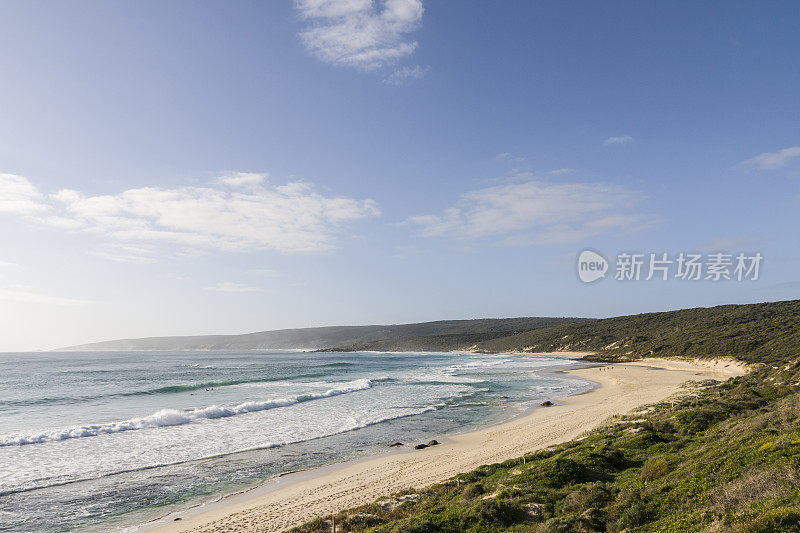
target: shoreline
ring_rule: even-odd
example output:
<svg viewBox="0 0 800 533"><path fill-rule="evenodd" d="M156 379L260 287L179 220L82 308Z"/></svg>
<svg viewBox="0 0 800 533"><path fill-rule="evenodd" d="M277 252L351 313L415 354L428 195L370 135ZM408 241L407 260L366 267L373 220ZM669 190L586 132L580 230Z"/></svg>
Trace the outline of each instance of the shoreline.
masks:
<svg viewBox="0 0 800 533"><path fill-rule="evenodd" d="M611 416L627 412L641 406L663 400L678 391L683 383L690 380L711 379L722 380L748 372L743 364L730 360L647 359L635 362L604 364L561 371L597 383L595 389L564 398L551 407L536 409L507 421L481 429L447 437L440 445L422 450L389 451L379 455L288 474L268 480L255 488L181 511L139 526L138 531L177 532L191 531L198 532L278 532L303 523L313 518L371 502L401 490L413 488L420 489L483 465L520 457L526 453L571 440L600 424ZM547 353L576 359L587 354L572 352Z"/></svg>
<svg viewBox="0 0 800 533"><path fill-rule="evenodd" d="M123 531L128 532L145 533L174 525L172 521L179 516L181 520L225 506L232 502L259 496L269 492L280 490L289 485L326 473L367 461L395 455L414 453L419 450L412 448L418 442L404 441L404 446L400 447L385 446L368 455L284 472L261 479L258 483L235 491L219 493L206 501L191 503L187 502L182 508L162 513L145 521L128 526ZM471 424L459 430L430 436L436 438L441 444L452 443L452 438L508 423L527 416L538 409L544 408L537 403L518 410L512 414L503 412L480 424L475 425ZM535 354L516 352L497 352L489 355L544 355L573 360L576 364L570 367L554 369L547 367L543 375L555 376L573 370L598 366L602 364L592 361L584 361L580 358L593 352L574 352L570 351ZM550 398L554 405L560 405L569 397L590 393L600 386L597 382L586 379L587 389L567 396ZM456 350L436 353L459 354L479 354L480 352ZM381 352L370 353L390 353L399 354L416 353L421 354L430 352Z"/></svg>

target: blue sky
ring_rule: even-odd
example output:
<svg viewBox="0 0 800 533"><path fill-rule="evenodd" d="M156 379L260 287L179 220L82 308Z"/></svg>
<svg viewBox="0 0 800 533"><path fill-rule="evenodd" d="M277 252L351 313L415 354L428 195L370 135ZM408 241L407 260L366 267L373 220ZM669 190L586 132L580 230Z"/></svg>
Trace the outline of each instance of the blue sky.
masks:
<svg viewBox="0 0 800 533"><path fill-rule="evenodd" d="M0 9L0 308L1 350L43 349L103 339L159 335L244 332L289 327L528 315L597 317L698 306L800 298L798 227L800 207L800 62L800 5L796 2L420 2L416 0L290 0L270 2L2 2ZM618 252L760 252L764 259L758 281L657 281L580 283L575 272L576 254L589 247L612 260Z"/></svg>

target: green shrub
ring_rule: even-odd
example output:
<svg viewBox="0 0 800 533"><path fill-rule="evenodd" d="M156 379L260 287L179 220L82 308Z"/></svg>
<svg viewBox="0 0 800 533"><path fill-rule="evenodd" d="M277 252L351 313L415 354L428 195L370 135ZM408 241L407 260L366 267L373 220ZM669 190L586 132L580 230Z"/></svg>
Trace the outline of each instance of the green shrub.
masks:
<svg viewBox="0 0 800 533"><path fill-rule="evenodd" d="M556 458L545 462L537 468L530 471L528 479L532 482L546 487L557 488L575 482L583 480L587 474L587 468L583 465L569 458Z"/></svg>
<svg viewBox="0 0 800 533"><path fill-rule="evenodd" d="M680 423L679 430L681 434L692 434L700 432L708 428L713 424L726 418L727 416L726 412L721 409L699 409L693 410L680 411L676 414L676 418Z"/></svg>
<svg viewBox="0 0 800 533"><path fill-rule="evenodd" d="M549 519L538 528L538 533L573 533L587 531L586 526L580 517L572 516L566 517L557 517Z"/></svg>
<svg viewBox="0 0 800 533"><path fill-rule="evenodd" d="M620 531L641 525L647 522L649 518L649 513L646 504L638 493L635 493L628 498L616 523L616 529Z"/></svg>
<svg viewBox="0 0 800 533"><path fill-rule="evenodd" d="M791 533L800 532L800 510L793 508L780 507L772 510L747 524L742 530L747 533L767 533L778 532Z"/></svg>
<svg viewBox="0 0 800 533"><path fill-rule="evenodd" d="M462 496L467 499L473 499L485 493L486 491L484 487L481 483L473 483L464 488L462 492Z"/></svg>
<svg viewBox="0 0 800 533"><path fill-rule="evenodd" d="M665 475L669 472L669 466L668 462L660 458L655 458L657 459L648 460L642 468L640 475L640 479L647 481L651 481L659 478Z"/></svg>
<svg viewBox="0 0 800 533"><path fill-rule="evenodd" d="M609 503L615 497L612 488L607 484L603 482L595 482L579 486L578 488L567 495L561 508L563 512L579 514L591 508L602 507Z"/></svg>
<svg viewBox="0 0 800 533"><path fill-rule="evenodd" d="M478 524L488 526L495 526L500 525L506 527L524 520L527 518L527 514L519 504L494 498L481 501L472 514Z"/></svg>
<svg viewBox="0 0 800 533"><path fill-rule="evenodd" d="M433 522L428 519L416 519L410 523L402 526L398 529L398 533L436 533L441 531Z"/></svg>
<svg viewBox="0 0 800 533"><path fill-rule="evenodd" d="M626 434L616 439L614 445L621 448L630 450L634 452L640 452L647 449L651 446L665 442L663 437L646 427L642 427L638 433Z"/></svg>

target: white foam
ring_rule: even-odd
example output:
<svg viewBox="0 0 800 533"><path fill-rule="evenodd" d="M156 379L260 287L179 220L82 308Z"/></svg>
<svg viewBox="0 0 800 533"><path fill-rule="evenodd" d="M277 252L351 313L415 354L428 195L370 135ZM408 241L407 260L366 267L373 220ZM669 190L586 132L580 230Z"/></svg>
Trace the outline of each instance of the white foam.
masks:
<svg viewBox="0 0 800 533"><path fill-rule="evenodd" d="M457 371L461 370L479 368L488 368L503 365L513 361L512 359L494 359L492 360L481 360L473 361L461 364L454 365L447 368L447 370L453 371Z"/></svg>
<svg viewBox="0 0 800 533"><path fill-rule="evenodd" d="M409 384L390 383L380 387L376 385L362 393L340 395L328 401L302 402L289 409L271 409L245 416L234 417L209 423L179 425L161 430L132 431L106 435L99 438L77 438L31 446L10 446L0 449L0 495L6 490L13 492L123 472L130 472L250 450L269 448L321 438L439 409L448 404L447 399L469 396L475 392L473 388L450 385L429 385L414 388L414 394L409 394Z"/></svg>
<svg viewBox="0 0 800 533"><path fill-rule="evenodd" d="M373 384L369 379L361 379L350 382L343 387L330 389L324 392L307 394L289 398L245 402L232 407L212 406L191 410L162 409L150 415L112 423L88 425L63 429L35 435L0 435L0 446L16 446L86 437L152 428L183 425L207 419L216 419L292 405L302 402L331 397L371 388Z"/></svg>
<svg viewBox="0 0 800 533"><path fill-rule="evenodd" d="M433 382L459 384L468 384L481 383L487 380L463 376L454 375L454 372L443 369L434 369L432 368L425 371L419 372L413 372L402 374L398 377L402 380L409 382Z"/></svg>

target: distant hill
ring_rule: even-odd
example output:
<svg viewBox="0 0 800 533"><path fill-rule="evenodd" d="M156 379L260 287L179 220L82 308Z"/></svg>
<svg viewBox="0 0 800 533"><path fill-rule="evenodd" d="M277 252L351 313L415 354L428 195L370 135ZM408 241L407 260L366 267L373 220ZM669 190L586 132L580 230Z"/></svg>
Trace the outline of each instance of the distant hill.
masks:
<svg viewBox="0 0 800 533"><path fill-rule="evenodd" d="M340 326L278 330L236 335L218 335L125 339L69 347L64 350L184 350L263 349L300 349L334 351L438 351L467 350L489 352L513 352L585 351L596 353L590 358L616 361L651 356L678 356L703 357L728 355L746 361L766 362L783 358L787 353L800 354L800 300L742 305L728 305L600 319L529 317L496 319L454 320L397 325Z"/></svg>
<svg viewBox="0 0 800 533"><path fill-rule="evenodd" d="M643 357L681 356L686 357L730 356L748 362L762 362L783 361L788 356L800 356L800 300L741 305L729 305L626 316L560 325L487 340L477 344L476 349L488 352L522 351L527 352L543 352L564 350L596 352L595 359L612 360L636 359Z"/></svg>
<svg viewBox="0 0 800 533"><path fill-rule="evenodd" d="M547 327L539 327L509 335L498 330L413 336L400 336L338 345L329 351L435 351L468 350L493 353L504 352L532 352L577 351L594 352L588 359L618 361L653 356L677 356L700 357L729 356L752 362L778 360L789 354L800 354L800 300L779 302L741 305L726 305L709 308L699 308L590 320L572 321Z"/></svg>
<svg viewBox="0 0 800 533"><path fill-rule="evenodd" d="M443 339L435 344L443 349L452 349L465 343L469 346L478 342L532 330L585 320L580 318L521 317L517 318L461 320L452 320L396 325L339 326L277 330L235 335L177 336L114 340L67 347L65 351L140 350L215 350L238 349L319 349L346 346L364 346L376 341L385 341L387 346L399 340L420 338Z"/></svg>

